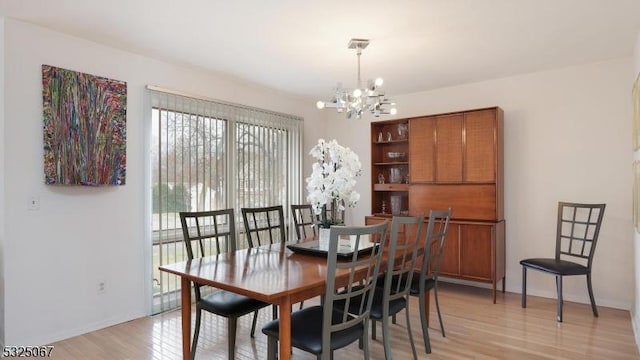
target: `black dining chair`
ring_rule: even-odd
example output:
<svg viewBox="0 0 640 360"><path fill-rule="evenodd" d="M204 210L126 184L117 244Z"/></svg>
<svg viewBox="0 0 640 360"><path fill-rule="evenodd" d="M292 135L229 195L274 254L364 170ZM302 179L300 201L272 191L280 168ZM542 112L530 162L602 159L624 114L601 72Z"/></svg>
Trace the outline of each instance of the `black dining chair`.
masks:
<svg viewBox="0 0 640 360"><path fill-rule="evenodd" d="M554 275L556 279L557 295L557 322L563 322L563 306L562 283L563 276L586 275L587 287L590 299L593 315L598 318L598 312L593 293L591 277L593 259L606 205L607 204L585 204L565 202L559 202L558 206L555 257L551 258L532 258L521 260L522 270L522 308L526 308L526 293L527 269L535 270ZM564 260L568 258L573 261Z"/></svg>
<svg viewBox="0 0 640 360"><path fill-rule="evenodd" d="M376 290L374 296L371 311L372 339L376 340L376 321L380 321L382 325L385 359L392 359L390 340L390 331L389 326L390 318L403 310L405 311L407 330L414 360L417 356L410 323L409 302L409 294L414 274L419 245L422 245L424 216L412 217L401 217L393 216L387 255L389 260L384 270L384 275L379 276ZM354 309L352 305L350 311Z"/></svg>
<svg viewBox="0 0 640 360"><path fill-rule="evenodd" d="M297 241L299 242L309 238L314 238L318 236L316 229L317 228L318 216L314 212L312 206L309 204L292 204L291 209Z"/></svg>
<svg viewBox="0 0 640 360"><path fill-rule="evenodd" d="M360 227L335 226L331 228L327 259L326 282L323 305L307 307L291 314L291 346L316 355L319 360L333 359L333 352L356 341L361 341L365 359L369 359L369 352L367 332L376 280L380 267L388 223L384 222L379 224ZM347 260L338 260L338 246L340 237L350 237L357 246L367 238L379 239L381 246L373 246L369 252L359 257L357 251ZM279 320L274 320L265 325L262 330L268 337L268 359L274 360L276 356L277 344L279 337ZM353 279L362 277L362 285L358 282L343 283L343 278Z"/></svg>
<svg viewBox="0 0 640 360"><path fill-rule="evenodd" d="M251 248L267 245L273 245L275 244L283 249L286 241L286 226L284 216L283 206L279 205L278 206L260 207L250 207L241 208L241 212L243 220L245 233L248 242L248 246ZM278 309L276 304L272 305L273 319L276 319L278 315ZM304 306L301 302L300 307Z"/></svg>
<svg viewBox="0 0 640 360"><path fill-rule="evenodd" d="M280 205L277 206L259 207L248 208L250 207L241 208L245 231L246 236L250 247L256 247L269 244L281 243L283 246L286 241L286 224L285 224L283 207Z"/></svg>
<svg viewBox="0 0 640 360"><path fill-rule="evenodd" d="M184 240L189 260L200 257L236 251L236 234L234 213L233 209L211 211L193 212L179 212ZM202 316L202 312L205 311L228 318L228 359L235 359L235 346L237 319L242 316L254 312L250 337L254 337L258 310L270 304L227 291L212 289L200 284L194 283L196 314L196 320L190 355L194 359L197 346Z"/></svg>

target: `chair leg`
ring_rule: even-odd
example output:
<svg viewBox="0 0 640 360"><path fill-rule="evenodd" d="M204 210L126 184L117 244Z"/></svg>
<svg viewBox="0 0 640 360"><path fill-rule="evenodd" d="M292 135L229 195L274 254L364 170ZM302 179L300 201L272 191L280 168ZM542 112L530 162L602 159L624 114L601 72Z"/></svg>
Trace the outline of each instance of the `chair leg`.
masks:
<svg viewBox="0 0 640 360"><path fill-rule="evenodd" d="M371 336L372 340L376 340L376 321L372 319L371 320Z"/></svg>
<svg viewBox="0 0 640 360"><path fill-rule="evenodd" d="M257 323L258 311L257 309L254 313L252 322L252 326L250 334L251 339L252 338L254 338L256 325Z"/></svg>
<svg viewBox="0 0 640 360"><path fill-rule="evenodd" d="M197 309L196 312L196 319L194 333L191 347L190 356L191 360L195 360L195 353L197 348L197 344L199 335L200 325L201 321L202 311L201 309Z"/></svg>
<svg viewBox="0 0 640 360"><path fill-rule="evenodd" d="M408 334L414 360L417 360L417 355L413 338L412 333L410 322L409 305L408 300L407 303L405 310L406 318L406 322Z"/></svg>
<svg viewBox="0 0 640 360"><path fill-rule="evenodd" d="M522 287L521 302L521 306L522 308L526 308L526 290L527 286L526 282L527 280L527 268L524 266L522 266Z"/></svg>
<svg viewBox="0 0 640 360"><path fill-rule="evenodd" d="M392 324L396 324L396 314L395 314L393 315L392 316Z"/></svg>
<svg viewBox="0 0 640 360"><path fill-rule="evenodd" d="M438 296L438 292L437 283L436 281L434 288L434 294L437 311L439 321L442 335L444 337L446 337L441 313L439 305Z"/></svg>
<svg viewBox="0 0 640 360"><path fill-rule="evenodd" d="M368 343L369 345L367 333L365 330L360 340L361 344L362 344L361 348L363 349L364 357L365 360L369 360L370 356L369 349ZM364 329L366 329L368 324L365 321L364 325Z"/></svg>
<svg viewBox="0 0 640 360"><path fill-rule="evenodd" d="M424 292L419 295L419 307L421 323L423 335L423 339L426 353L429 354L431 353L430 341L428 331L428 326L426 312L426 292Z"/></svg>
<svg viewBox="0 0 640 360"><path fill-rule="evenodd" d="M557 277L556 275L557 292L558 296L557 303L557 321L562 323L563 319L563 315L562 311L563 306L562 285L562 276L558 275Z"/></svg>
<svg viewBox="0 0 640 360"><path fill-rule="evenodd" d="M234 360L235 358L235 344L236 338L237 318L235 317L229 317L228 320L228 359L230 360Z"/></svg>
<svg viewBox="0 0 640 360"><path fill-rule="evenodd" d="M385 359L388 360L392 360L391 350L390 345L389 322L389 316L383 316L383 319L381 320L382 326L383 346L384 344Z"/></svg>
<svg viewBox="0 0 640 360"><path fill-rule="evenodd" d="M276 360L277 343L276 339L270 336L268 336L267 343L267 350L268 360Z"/></svg>
<svg viewBox="0 0 640 360"><path fill-rule="evenodd" d="M276 304L272 305L272 320L274 320L278 319L278 308Z"/></svg>
<svg viewBox="0 0 640 360"><path fill-rule="evenodd" d="M587 273L586 278L587 276L587 283L589 295L593 313L594 316L597 317L599 316L598 312L593 293L591 277L591 273Z"/></svg>

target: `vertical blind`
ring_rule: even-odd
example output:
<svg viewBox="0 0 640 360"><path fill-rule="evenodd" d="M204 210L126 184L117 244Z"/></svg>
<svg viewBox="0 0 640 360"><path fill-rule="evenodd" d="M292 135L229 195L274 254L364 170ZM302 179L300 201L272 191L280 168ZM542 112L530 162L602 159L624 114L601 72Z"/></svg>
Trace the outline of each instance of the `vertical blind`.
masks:
<svg viewBox="0 0 640 360"><path fill-rule="evenodd" d="M302 118L250 107L181 94L147 85L148 117L152 123L151 151L152 235L153 313L169 310L179 306L180 281L177 277L157 270L158 266L187 260L179 216L179 211L203 211L230 208L235 209L238 248L247 247L240 211L241 207L259 207L280 205L284 207L288 224L290 203L300 203L302 194Z"/></svg>

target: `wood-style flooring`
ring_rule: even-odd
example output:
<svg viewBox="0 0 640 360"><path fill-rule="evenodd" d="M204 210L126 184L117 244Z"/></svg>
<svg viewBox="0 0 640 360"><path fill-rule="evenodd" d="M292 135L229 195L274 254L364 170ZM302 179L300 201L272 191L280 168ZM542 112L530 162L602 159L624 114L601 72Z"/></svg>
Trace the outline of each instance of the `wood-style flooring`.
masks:
<svg viewBox="0 0 640 360"><path fill-rule="evenodd" d="M640 359L634 339L629 312L599 306L599 318L592 317L590 305L564 302L564 323L556 322L556 300L529 296L526 310L520 307L520 294L499 292L497 304L491 302L490 290L441 282L439 296L447 335L444 339L440 333L432 295L430 330L432 353L428 356L424 351L416 297L412 299L410 309L413 334L420 359L625 359ZM159 359L166 360L181 359L181 327L179 310L139 319L55 343L51 358L68 360L79 359L105 360L124 359ZM205 313L197 352L196 359L227 359L226 319ZM238 324L236 360L266 359L266 337L258 330L271 318L270 307L261 311L255 338L250 338L251 315L243 317ZM392 351L395 359L411 359L411 354L407 334L404 314L400 313L397 324L392 326ZM335 359L360 359L363 355L356 343L335 353ZM385 359L379 328L377 341L370 341L371 359ZM309 354L293 349L293 359L316 359Z"/></svg>

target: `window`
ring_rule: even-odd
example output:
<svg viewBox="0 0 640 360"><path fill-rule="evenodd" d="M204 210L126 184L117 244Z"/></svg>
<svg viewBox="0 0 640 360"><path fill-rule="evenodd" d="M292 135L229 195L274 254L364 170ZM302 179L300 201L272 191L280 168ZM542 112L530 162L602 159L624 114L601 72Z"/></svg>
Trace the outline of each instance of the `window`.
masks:
<svg viewBox="0 0 640 360"><path fill-rule="evenodd" d="M239 208L281 205L287 210L290 204L300 202L302 185L301 160L302 119L296 117L243 106L184 96L148 88L150 117L152 122L151 165L153 272L153 313L175 308L179 303L179 278L157 270L160 265L184 261L186 256L179 216L179 211L203 211L234 207L236 213L236 227L240 233L237 238L239 248L247 247Z"/></svg>

